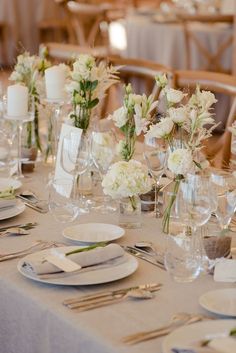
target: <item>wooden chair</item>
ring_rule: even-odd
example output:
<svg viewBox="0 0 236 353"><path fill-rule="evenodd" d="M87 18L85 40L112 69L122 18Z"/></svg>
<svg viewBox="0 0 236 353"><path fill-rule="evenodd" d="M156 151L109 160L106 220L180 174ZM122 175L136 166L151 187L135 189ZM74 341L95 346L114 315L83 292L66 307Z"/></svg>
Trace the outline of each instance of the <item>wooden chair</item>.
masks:
<svg viewBox="0 0 236 353"><path fill-rule="evenodd" d="M47 43L45 44L41 44L40 47L40 51L46 48L48 55L49 60L56 64L56 63L60 63L62 62L70 64L73 59L80 54L89 54L95 57L95 58L102 59L105 57L107 57L108 53L104 47L98 47L94 48L82 47L77 45L69 44L51 43Z"/></svg>
<svg viewBox="0 0 236 353"><path fill-rule="evenodd" d="M227 24L230 26L233 26L234 19L234 15L191 15L179 14L178 17L182 24L184 33L186 50L187 69L191 69L192 55L191 53L192 49L192 45L195 45L198 51L202 57L206 62L206 66L199 68L202 70L212 71L226 73L222 65L222 60L223 56L228 49L233 46L233 30L231 35L222 42L214 53L203 43L197 34L193 31L192 27L194 23L201 23L201 26L205 26L206 30L214 25Z"/></svg>
<svg viewBox="0 0 236 353"><path fill-rule="evenodd" d="M75 30L78 45L83 46L89 47L93 47L99 44L107 47L109 46L108 33L108 28L107 24L106 11L102 6L90 4L82 3L78 3L70 0L67 4L68 9L71 15L72 24Z"/></svg>
<svg viewBox="0 0 236 353"><path fill-rule="evenodd" d="M117 70L119 72L120 82L113 86L111 88L107 95L106 100L104 104L105 110L103 108L102 115L103 117L110 113L119 107L122 103L124 88L123 90L124 85L131 83L134 89L134 93L138 94L142 94L144 93L148 95L153 94L154 99L158 99L160 91L155 82L155 75L162 73L166 73L169 77L170 82L172 82L172 70L169 68L154 62L145 60L122 58L113 56L107 58L107 62L113 65Z"/></svg>
<svg viewBox="0 0 236 353"><path fill-rule="evenodd" d="M216 135L212 137L206 142L204 151L208 158L208 159L212 161L212 164L218 166L222 168L228 166L230 161L231 138L231 134L228 130L228 127L232 125L233 122L236 118L236 77L234 76L218 73L199 71L175 71L174 78L175 87L183 89L184 88L195 89L197 83L202 88L200 89L209 90L215 93L219 93L231 97L231 104L229 114L228 114L224 131L221 135Z"/></svg>
<svg viewBox="0 0 236 353"><path fill-rule="evenodd" d="M64 41L63 42L75 43L75 36L70 20L70 14L67 8L65 1L58 0L54 0L58 9L58 13L60 14L60 18L55 18L53 17L49 19L43 20L38 23L39 38L39 42L42 43L51 40L58 42Z"/></svg>
<svg viewBox="0 0 236 353"><path fill-rule="evenodd" d="M6 24L2 22L0 22L0 41L1 53L3 65L6 64L6 46L5 48L6 44Z"/></svg>
<svg viewBox="0 0 236 353"><path fill-rule="evenodd" d="M235 8L234 23L234 36L233 51L233 73L236 77L236 10ZM236 8L236 5L235 6Z"/></svg>

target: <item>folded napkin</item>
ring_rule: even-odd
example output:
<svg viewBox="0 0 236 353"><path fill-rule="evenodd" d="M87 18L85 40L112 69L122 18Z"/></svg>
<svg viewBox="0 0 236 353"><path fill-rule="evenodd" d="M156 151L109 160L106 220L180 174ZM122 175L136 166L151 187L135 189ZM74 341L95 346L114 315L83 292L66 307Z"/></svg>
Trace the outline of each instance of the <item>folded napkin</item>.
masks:
<svg viewBox="0 0 236 353"><path fill-rule="evenodd" d="M95 265L100 264L124 255L124 250L117 244L110 244L104 247L98 247L94 249L69 255L68 258L81 266L81 268ZM42 258L41 260L33 260L35 259L25 261L22 266L27 270L32 272L38 275L46 274L55 273L61 272L62 270Z"/></svg>
<svg viewBox="0 0 236 353"><path fill-rule="evenodd" d="M214 273L214 279L215 281L224 282L236 282L236 260L230 259L226 259L222 258L216 263Z"/></svg>
<svg viewBox="0 0 236 353"><path fill-rule="evenodd" d="M220 338L215 338L211 340L208 344L209 347L213 349L215 349L216 352L223 353L236 353L236 338L230 337L218 337Z"/></svg>

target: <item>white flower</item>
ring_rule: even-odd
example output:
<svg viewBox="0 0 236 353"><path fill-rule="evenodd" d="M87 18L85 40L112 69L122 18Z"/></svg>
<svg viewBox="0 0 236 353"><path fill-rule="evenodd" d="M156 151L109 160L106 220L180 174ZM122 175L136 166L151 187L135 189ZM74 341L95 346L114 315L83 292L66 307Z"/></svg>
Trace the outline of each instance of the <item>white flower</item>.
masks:
<svg viewBox="0 0 236 353"><path fill-rule="evenodd" d="M85 54L81 54L75 62L74 62L73 66L73 70L71 74L72 78L75 80L88 80L90 77L92 68L95 66L95 60L92 56Z"/></svg>
<svg viewBox="0 0 236 353"><path fill-rule="evenodd" d="M129 197L137 195L148 192L151 188L151 181L148 175L148 171L146 167L139 162L134 160L130 160L129 162L123 161L118 162L112 165L103 179L102 184L104 193L111 196L113 199L117 199L125 197Z"/></svg>
<svg viewBox="0 0 236 353"><path fill-rule="evenodd" d="M80 90L80 86L79 82L74 81L70 81L70 83L66 85L66 90L67 92L72 94L75 91L79 92Z"/></svg>
<svg viewBox="0 0 236 353"><path fill-rule="evenodd" d="M170 153L169 157L168 158L168 167L170 171L177 175L186 175L192 169L193 165L193 160L191 151L188 150L183 148L179 148Z"/></svg>
<svg viewBox="0 0 236 353"><path fill-rule="evenodd" d="M176 104L177 103L181 102L185 95L182 91L171 88L167 88L166 91L165 89L166 95L168 102Z"/></svg>
<svg viewBox="0 0 236 353"><path fill-rule="evenodd" d="M186 107L185 106L183 107L175 108L173 107L168 110L169 116L172 120L175 123L180 125L184 123L187 120L188 116L188 112Z"/></svg>
<svg viewBox="0 0 236 353"><path fill-rule="evenodd" d="M157 86L161 88L165 88L167 85L168 84L168 80L166 74L162 74L164 75L157 75L155 78Z"/></svg>
<svg viewBox="0 0 236 353"><path fill-rule="evenodd" d="M151 117L151 112L157 107L158 101L154 101L154 98L151 94L148 98L145 94L142 94L142 99L139 103L137 102L134 107L134 111L135 131L137 136L139 136L142 132L146 132L147 128L147 126Z"/></svg>
<svg viewBox="0 0 236 353"><path fill-rule="evenodd" d="M203 110L209 110L209 109L213 104L217 102L217 101L214 94L212 92L208 91L200 91L200 87L198 90L197 88L197 92L196 94L199 102Z"/></svg>
<svg viewBox="0 0 236 353"><path fill-rule="evenodd" d="M151 138L166 138L171 132L173 128L174 124L171 118L162 118L160 122L156 124L151 126L149 131L148 131L146 135L148 139Z"/></svg>
<svg viewBox="0 0 236 353"><path fill-rule="evenodd" d="M113 114L108 117L108 119L113 120L116 127L117 126L119 128L123 127L126 123L128 119L127 109L124 107L120 107L120 108L116 110Z"/></svg>
<svg viewBox="0 0 236 353"><path fill-rule="evenodd" d="M136 105L141 105L143 98L143 96L141 95L139 95L131 93L130 95L129 93L127 107L132 107Z"/></svg>

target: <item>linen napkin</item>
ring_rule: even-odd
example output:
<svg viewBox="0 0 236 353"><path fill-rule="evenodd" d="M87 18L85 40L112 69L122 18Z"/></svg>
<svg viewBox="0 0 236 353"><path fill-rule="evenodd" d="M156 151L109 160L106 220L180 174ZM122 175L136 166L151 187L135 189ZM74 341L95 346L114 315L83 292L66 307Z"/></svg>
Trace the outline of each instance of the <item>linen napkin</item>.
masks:
<svg viewBox="0 0 236 353"><path fill-rule="evenodd" d="M230 259L223 259L225 258L221 259L216 263L214 273L214 280L218 282L236 282L236 260Z"/></svg>
<svg viewBox="0 0 236 353"><path fill-rule="evenodd" d="M124 255L124 250L117 244L110 244L104 247L98 247L94 249L69 255L68 258L78 264L83 268L84 267L92 266L100 264ZM22 267L29 271L39 275L62 272L62 270L42 258L41 260L35 260L33 259L27 260L23 263Z"/></svg>

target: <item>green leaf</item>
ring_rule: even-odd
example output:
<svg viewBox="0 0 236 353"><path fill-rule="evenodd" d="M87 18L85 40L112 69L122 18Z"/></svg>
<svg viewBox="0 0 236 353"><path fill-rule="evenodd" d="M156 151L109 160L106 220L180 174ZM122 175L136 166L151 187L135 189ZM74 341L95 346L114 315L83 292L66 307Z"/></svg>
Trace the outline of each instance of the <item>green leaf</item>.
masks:
<svg viewBox="0 0 236 353"><path fill-rule="evenodd" d="M97 88L98 84L98 80L96 80L92 82L91 85L91 91L93 91Z"/></svg>
<svg viewBox="0 0 236 353"><path fill-rule="evenodd" d="M99 99L97 98L93 100L89 102L88 101L87 107L88 109L92 109L93 108L99 103Z"/></svg>
<svg viewBox="0 0 236 353"><path fill-rule="evenodd" d="M77 253L89 251L94 249L98 247L104 247L108 244L103 242L101 243L94 244L92 245L87 247L81 248L79 248L75 250L69 252L64 255L67 256Z"/></svg>
<svg viewBox="0 0 236 353"><path fill-rule="evenodd" d="M94 80L96 81L86 81L84 85L84 90L87 91L94 91L98 85L98 80Z"/></svg>
<svg viewBox="0 0 236 353"><path fill-rule="evenodd" d="M194 164L201 170L202 170L202 168L201 164L197 162L194 160L193 159Z"/></svg>
<svg viewBox="0 0 236 353"><path fill-rule="evenodd" d="M236 328L234 328L230 331L229 336L236 336Z"/></svg>

